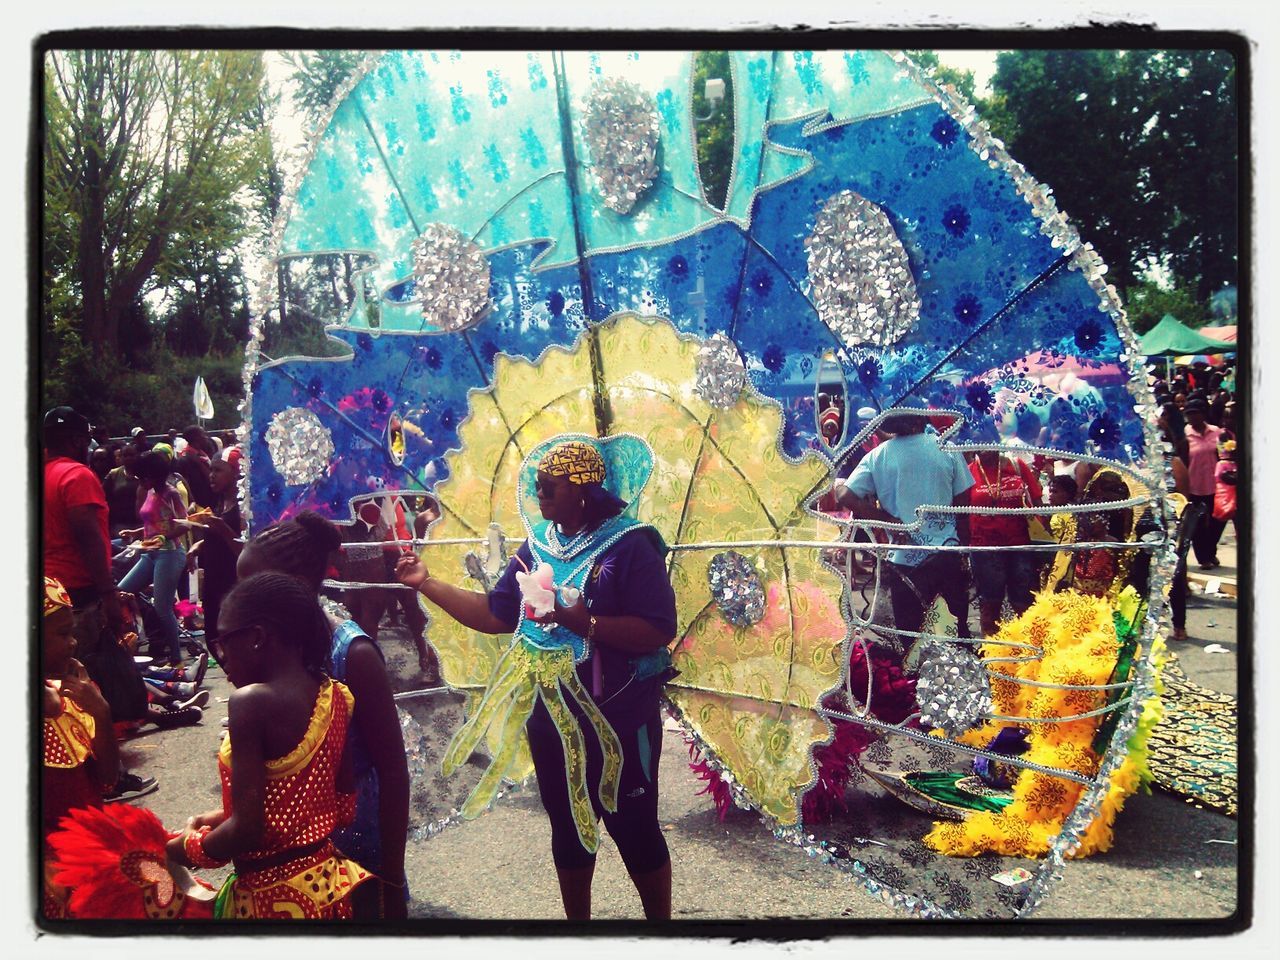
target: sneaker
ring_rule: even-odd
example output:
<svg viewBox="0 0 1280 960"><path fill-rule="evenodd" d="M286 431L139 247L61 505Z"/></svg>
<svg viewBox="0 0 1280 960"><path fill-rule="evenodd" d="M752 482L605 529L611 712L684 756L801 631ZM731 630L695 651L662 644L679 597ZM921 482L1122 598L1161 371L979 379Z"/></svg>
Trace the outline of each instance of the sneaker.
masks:
<svg viewBox="0 0 1280 960"><path fill-rule="evenodd" d="M206 673L209 661L209 653L203 650L198 656L195 662L184 673L184 679L198 686L200 685Z"/></svg>
<svg viewBox="0 0 1280 960"><path fill-rule="evenodd" d="M188 699L175 702L170 709L180 710L186 708L193 707L202 709L207 706L210 698L210 692L207 690L200 690Z"/></svg>
<svg viewBox="0 0 1280 960"><path fill-rule="evenodd" d="M153 777L141 777L135 774L123 773L118 780L113 790L103 795L103 803L131 800L148 794L156 790L159 782Z"/></svg>
<svg viewBox="0 0 1280 960"><path fill-rule="evenodd" d="M197 690L194 695L185 700L175 700L170 710L181 710L191 707L197 707L203 709L209 706L209 691L205 690Z"/></svg>
<svg viewBox="0 0 1280 960"><path fill-rule="evenodd" d="M1187 642L1188 636L1185 628L1175 628L1172 632L1170 639L1179 642Z"/></svg>
<svg viewBox="0 0 1280 960"><path fill-rule="evenodd" d="M155 715L152 720L160 729L169 729L182 726L193 725L201 721L203 715L200 706L187 706L169 710Z"/></svg>

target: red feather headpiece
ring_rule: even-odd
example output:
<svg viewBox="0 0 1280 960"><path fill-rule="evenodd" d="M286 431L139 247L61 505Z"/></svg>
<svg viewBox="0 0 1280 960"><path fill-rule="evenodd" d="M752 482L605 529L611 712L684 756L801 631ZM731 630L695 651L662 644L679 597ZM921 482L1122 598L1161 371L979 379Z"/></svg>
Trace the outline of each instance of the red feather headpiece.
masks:
<svg viewBox="0 0 1280 960"><path fill-rule="evenodd" d="M60 821L59 828L48 836L53 882L70 889L69 911L72 917L80 919L193 919L212 917L213 887L192 877L184 868L168 863L165 847L170 835L151 810L120 804L101 808L77 808Z"/></svg>

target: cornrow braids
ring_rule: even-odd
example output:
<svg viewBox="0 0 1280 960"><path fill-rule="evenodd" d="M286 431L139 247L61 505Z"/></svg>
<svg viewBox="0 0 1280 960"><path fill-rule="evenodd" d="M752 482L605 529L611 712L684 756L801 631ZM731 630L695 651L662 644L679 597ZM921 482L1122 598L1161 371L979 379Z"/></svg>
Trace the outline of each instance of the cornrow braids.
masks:
<svg viewBox="0 0 1280 960"><path fill-rule="evenodd" d="M267 568L302 579L317 594L329 565L329 556L343 541L336 525L313 511L303 511L294 518L269 527L253 538L250 542L260 563Z"/></svg>
<svg viewBox="0 0 1280 960"><path fill-rule="evenodd" d="M315 595L299 577L285 572L265 571L239 581L223 601L224 608L233 606L245 621L251 620L269 624L281 642L298 650L305 669L322 678L329 674L331 667L331 633L328 620Z"/></svg>

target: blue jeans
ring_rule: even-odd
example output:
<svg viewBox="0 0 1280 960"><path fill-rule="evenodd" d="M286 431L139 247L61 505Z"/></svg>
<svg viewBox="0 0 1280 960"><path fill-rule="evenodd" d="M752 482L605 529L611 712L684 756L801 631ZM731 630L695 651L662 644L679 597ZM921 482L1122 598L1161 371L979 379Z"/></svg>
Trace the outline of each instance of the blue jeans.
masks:
<svg viewBox="0 0 1280 960"><path fill-rule="evenodd" d="M170 654L170 661L175 662L182 660L182 652L179 636L179 625L174 611L178 582L185 568L186 551L182 548L144 552L134 566L119 583L119 588L124 591L137 593L148 585L153 585L154 604Z"/></svg>

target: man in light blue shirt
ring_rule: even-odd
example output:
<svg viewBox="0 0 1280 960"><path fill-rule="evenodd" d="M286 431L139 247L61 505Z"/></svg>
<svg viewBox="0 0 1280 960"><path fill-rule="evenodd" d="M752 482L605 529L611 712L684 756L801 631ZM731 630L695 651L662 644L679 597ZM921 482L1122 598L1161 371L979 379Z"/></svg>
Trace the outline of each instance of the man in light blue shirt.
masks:
<svg viewBox="0 0 1280 960"><path fill-rule="evenodd" d="M929 509L951 505L967 507L973 478L960 454L941 449L936 433L926 431L927 419L922 415L901 414L887 418L881 428L894 436L879 445L861 460L847 481L836 481L836 502L852 511L857 518L913 525L913 529L898 534L899 542L929 545L956 545L968 542L968 515L944 513ZM960 637L968 637L968 580L961 553L894 550L887 555L891 597L896 629L919 633L925 609L941 594L958 623Z"/></svg>

